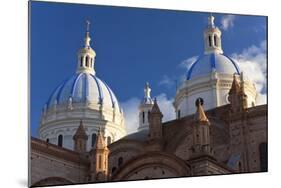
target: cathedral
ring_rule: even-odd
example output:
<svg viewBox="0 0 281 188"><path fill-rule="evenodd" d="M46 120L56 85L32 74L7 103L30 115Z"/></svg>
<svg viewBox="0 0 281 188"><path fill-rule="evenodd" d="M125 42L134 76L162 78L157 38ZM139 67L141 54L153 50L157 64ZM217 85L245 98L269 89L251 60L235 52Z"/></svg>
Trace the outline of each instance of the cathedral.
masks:
<svg viewBox="0 0 281 188"><path fill-rule="evenodd" d="M162 121L163 115L156 98L151 97L151 89L149 83L145 83L143 99L139 105L139 127L136 133L126 134L126 124L123 111L114 93L106 83L97 77L95 67L95 51L91 48L90 41L89 22L84 40L84 46L78 52L76 73L58 86L50 96L43 108L38 132L39 138L31 137L30 174L30 186L38 186L135 180L154 179L165 178L253 172L267 172L267 105L256 105L257 93L254 83L244 76L237 63L223 52L221 36L222 32L214 23L214 17L210 15L204 31L204 52L190 67L187 73L186 80L177 89L174 100L174 109L169 109L176 113L176 119L166 122Z"/></svg>

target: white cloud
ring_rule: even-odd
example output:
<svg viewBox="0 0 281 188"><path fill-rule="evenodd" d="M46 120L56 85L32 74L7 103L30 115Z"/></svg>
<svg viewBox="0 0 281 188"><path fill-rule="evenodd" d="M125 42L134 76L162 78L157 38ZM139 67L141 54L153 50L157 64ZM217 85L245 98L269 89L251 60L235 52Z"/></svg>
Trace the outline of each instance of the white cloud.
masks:
<svg viewBox="0 0 281 188"><path fill-rule="evenodd" d="M257 106L258 105L267 104L267 95L265 94L258 94L256 101Z"/></svg>
<svg viewBox="0 0 281 188"><path fill-rule="evenodd" d="M186 69L186 71L190 69L191 65L197 60L198 56L194 56L192 57L191 57L187 59L182 61L179 65L180 68L182 68Z"/></svg>
<svg viewBox="0 0 281 188"><path fill-rule="evenodd" d="M176 79L178 82L177 81L178 87L180 87L182 83L186 80L187 73L189 69L190 69L192 65L198 58L198 56L193 56L191 57L190 57L182 61L178 66L180 68L184 70L184 73L177 77L179 78Z"/></svg>
<svg viewBox="0 0 281 188"><path fill-rule="evenodd" d="M122 103L121 104L122 107L124 112L125 122L126 129L128 134L135 132L136 132L139 124L138 117L139 112L138 107L140 103L141 100L137 98L132 98Z"/></svg>
<svg viewBox="0 0 281 188"><path fill-rule="evenodd" d="M135 98L135 97L121 103L121 105L124 111L125 120L125 124L127 132L127 134L130 134L137 131L139 124L139 112L138 108L141 101L139 98ZM163 114L163 122L169 121L170 120L175 119L175 115L173 105L173 99L168 99L166 94L163 93L157 96L156 95L157 101L157 102L161 111Z"/></svg>
<svg viewBox="0 0 281 188"><path fill-rule="evenodd" d="M227 16L223 16L221 20L221 28L226 31L227 30L232 27L234 26L234 24L235 16L233 15L225 15Z"/></svg>
<svg viewBox="0 0 281 188"><path fill-rule="evenodd" d="M169 99L165 93L163 93L161 94L157 96L156 95L157 101L157 102L161 111L163 115L163 122L169 121L175 119L175 113L173 105L173 99L171 98Z"/></svg>
<svg viewBox="0 0 281 188"><path fill-rule="evenodd" d="M244 73L245 77L246 78L254 82L257 90L260 94L260 95L257 100L257 104L265 104L266 102L267 80L267 68L266 45L266 41L262 41L259 46L253 45L246 49L245 49L240 53L235 53L231 55L232 58L237 60L238 63L240 68Z"/></svg>
<svg viewBox="0 0 281 188"><path fill-rule="evenodd" d="M167 87L167 88L171 88L175 83L175 80L174 80L166 75L164 75L162 79L159 83L160 86L163 85Z"/></svg>

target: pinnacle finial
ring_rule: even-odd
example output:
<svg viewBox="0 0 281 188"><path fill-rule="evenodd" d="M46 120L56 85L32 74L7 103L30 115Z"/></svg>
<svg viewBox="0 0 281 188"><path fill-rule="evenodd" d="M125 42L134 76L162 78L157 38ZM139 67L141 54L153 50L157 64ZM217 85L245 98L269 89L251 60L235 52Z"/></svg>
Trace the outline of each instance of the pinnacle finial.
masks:
<svg viewBox="0 0 281 188"><path fill-rule="evenodd" d="M84 40L85 44L85 47L89 48L90 47L90 43L91 37L90 39L90 34L88 33L90 33L89 29L90 31L90 21L88 20L86 20L86 35Z"/></svg>
<svg viewBox="0 0 281 188"><path fill-rule="evenodd" d="M86 20L86 31L89 32L90 28L90 24L91 24L89 20Z"/></svg>
<svg viewBox="0 0 281 188"><path fill-rule="evenodd" d="M198 98L195 103L197 108L194 119L200 123L207 124L205 125L210 125L209 121L206 115L205 114L203 107L203 104L204 102L202 98Z"/></svg>
<svg viewBox="0 0 281 188"><path fill-rule="evenodd" d="M212 28L215 26L214 21L215 18L214 17L211 12L210 15L208 18L208 26Z"/></svg>
<svg viewBox="0 0 281 188"><path fill-rule="evenodd" d="M156 96L154 99L154 103L152 109L151 108L151 113L158 113L162 115L162 112L161 112L157 102Z"/></svg>
<svg viewBox="0 0 281 188"><path fill-rule="evenodd" d="M154 103L158 104L157 103L157 99L158 98L154 97Z"/></svg>
<svg viewBox="0 0 281 188"><path fill-rule="evenodd" d="M235 94L239 93L241 88L240 89L240 85L237 80L236 73L234 73L233 76L233 81L231 87L230 91L229 89L229 94L235 93Z"/></svg>

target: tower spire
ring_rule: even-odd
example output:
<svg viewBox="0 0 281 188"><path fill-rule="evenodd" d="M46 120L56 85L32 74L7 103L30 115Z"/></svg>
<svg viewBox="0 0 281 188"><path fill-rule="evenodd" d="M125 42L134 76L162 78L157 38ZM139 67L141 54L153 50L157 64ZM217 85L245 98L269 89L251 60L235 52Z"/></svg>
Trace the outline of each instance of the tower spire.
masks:
<svg viewBox="0 0 281 188"><path fill-rule="evenodd" d="M203 108L203 104L204 102L202 98L198 98L195 103L196 105L197 110L196 111L194 118L194 120L198 123L206 125L210 125L209 121L205 113Z"/></svg>
<svg viewBox="0 0 281 188"><path fill-rule="evenodd" d="M90 37L90 32L89 34L90 30L90 21L88 20L86 20L86 35L84 39L85 43L85 47L90 48L90 42L91 38Z"/></svg>
<svg viewBox="0 0 281 188"><path fill-rule="evenodd" d="M86 33L84 39L84 47L79 50L78 52L78 56L77 73L86 73L95 74L94 66L96 53L95 52L91 47L90 42L91 41L90 34L90 21L88 20L86 20Z"/></svg>
<svg viewBox="0 0 281 188"><path fill-rule="evenodd" d="M205 48L205 54L215 53L222 54L223 52L221 44L221 32L219 28L215 26L214 19L215 21L215 17L214 17L211 12L210 15L208 17L208 23L207 27L204 32Z"/></svg>
<svg viewBox="0 0 281 188"><path fill-rule="evenodd" d="M80 120L80 124L77 130L76 131L75 135L73 136L74 144L74 150L78 152L86 152L88 136L87 135L84 127L83 124L82 120Z"/></svg>

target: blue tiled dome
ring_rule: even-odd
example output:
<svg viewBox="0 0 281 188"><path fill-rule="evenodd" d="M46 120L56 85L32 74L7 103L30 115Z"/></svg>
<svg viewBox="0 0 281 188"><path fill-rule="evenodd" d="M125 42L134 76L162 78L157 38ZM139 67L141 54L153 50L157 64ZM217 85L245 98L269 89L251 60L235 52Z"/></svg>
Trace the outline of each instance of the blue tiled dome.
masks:
<svg viewBox="0 0 281 188"><path fill-rule="evenodd" d="M235 73L240 74L240 70L238 66L234 60L227 56L222 54L215 53L211 53L211 54L204 55L200 57L192 64L187 73L187 80L190 80L194 78L199 77L210 74L213 70L219 73L229 74L233 74Z"/></svg>
<svg viewBox="0 0 281 188"><path fill-rule="evenodd" d="M106 83L101 80L94 75L90 73L83 73L83 72L74 75L65 81L57 87L50 97L47 103L47 107L50 107L56 103L57 105L64 104L68 103L70 96L73 103L82 103L88 101L91 103L102 104L105 106L115 108L120 111L120 108L116 97L109 87L108 87Z"/></svg>

